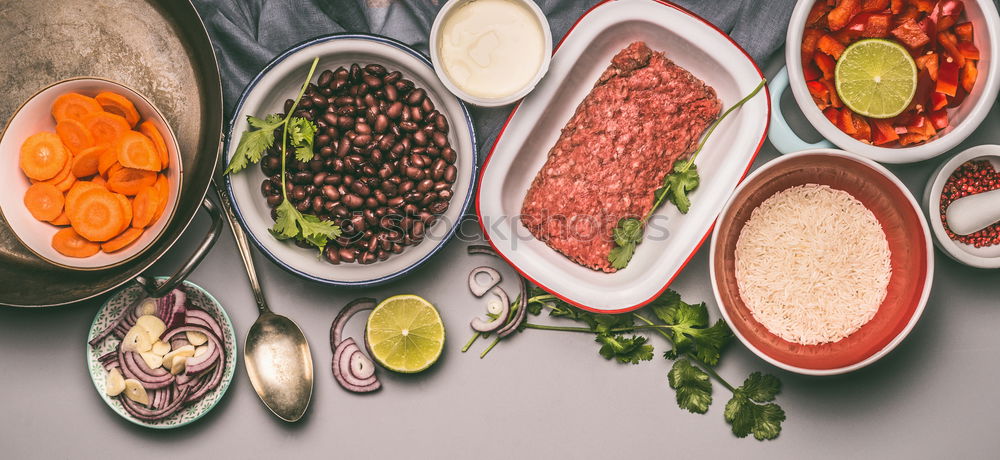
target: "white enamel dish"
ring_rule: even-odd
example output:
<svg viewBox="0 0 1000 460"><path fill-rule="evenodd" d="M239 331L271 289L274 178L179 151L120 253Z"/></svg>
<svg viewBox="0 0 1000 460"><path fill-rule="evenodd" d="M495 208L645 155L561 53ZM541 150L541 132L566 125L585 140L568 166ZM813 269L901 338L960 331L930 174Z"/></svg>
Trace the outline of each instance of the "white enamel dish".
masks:
<svg viewBox="0 0 1000 460"><path fill-rule="evenodd" d="M21 106L12 117L0 140L0 183L5 184L6 190L0 197L0 211L17 237L27 248L46 261L64 268L79 270L91 270L106 269L126 263L139 255L162 235L177 205L183 169L175 136L162 115L147 98L124 85L104 79L89 77L81 77L58 82L39 91ZM51 114L52 103L60 95L71 92L75 92L92 97L103 91L111 91L127 97L135 106L143 121L151 121L163 136L170 160L168 168L165 172L170 190L167 206L164 214L131 245L114 253L99 252L88 258L74 258L63 255L51 247L52 237L60 228L34 219L23 203L23 196L31 183L19 167L19 155L21 144L30 136L39 132L55 132L56 123Z"/></svg>
<svg viewBox="0 0 1000 460"><path fill-rule="evenodd" d="M716 217L752 163L766 136L770 109L767 94L763 91L720 124L696 160L701 179L699 188L691 194L692 206L688 214L680 214L674 206L664 205L656 214L659 238L646 237L628 267L610 275L579 266L533 237L517 218L528 189L567 121L616 53L634 41L642 40L713 87L726 109L757 87L764 76L747 54L718 29L689 12L668 3L649 0L612 0L599 4L583 15L558 47L547 74L532 93L518 105L497 140L483 168L477 206L480 223L490 244L525 277L557 296L581 308L602 312L622 312L640 308L663 292L708 236Z"/></svg>
<svg viewBox="0 0 1000 460"><path fill-rule="evenodd" d="M456 165L458 173L450 206L426 232L422 242L382 261L367 265L354 263L334 265L319 257L316 250L301 248L289 241L279 241L268 232L273 225L269 208L260 193L260 184L265 178L258 165L254 165L239 173L226 176L226 184L238 219L258 248L275 263L296 275L326 284L345 286L368 286L386 282L410 272L439 250L454 233L470 202L478 165L472 125L464 104L447 90L437 77L428 59L405 44L380 36L357 34L337 34L317 38L293 47L277 57L248 85L237 104L226 141L223 161L227 164L235 151L239 137L249 126L245 118L249 115L261 117L282 111L284 101L298 93L314 58L319 57L319 62L314 79L324 70L358 63L362 65L373 63L384 65L389 71L399 70L418 87L424 88L437 109L447 116L450 126L449 141L458 154Z"/></svg>

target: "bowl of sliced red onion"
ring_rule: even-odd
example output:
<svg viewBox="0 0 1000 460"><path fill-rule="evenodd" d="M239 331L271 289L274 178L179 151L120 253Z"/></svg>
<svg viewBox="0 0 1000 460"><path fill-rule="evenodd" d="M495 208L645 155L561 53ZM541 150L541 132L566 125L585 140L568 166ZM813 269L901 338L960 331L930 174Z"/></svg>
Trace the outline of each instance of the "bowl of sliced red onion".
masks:
<svg viewBox="0 0 1000 460"><path fill-rule="evenodd" d="M202 288L186 280L177 288L160 298L151 299L140 285L132 284L112 295L99 310L88 333L87 356L88 366L94 385L109 407L124 418L138 425L159 429L174 428L193 422L207 413L222 399L233 377L236 359L236 339L231 321L219 302Z"/></svg>

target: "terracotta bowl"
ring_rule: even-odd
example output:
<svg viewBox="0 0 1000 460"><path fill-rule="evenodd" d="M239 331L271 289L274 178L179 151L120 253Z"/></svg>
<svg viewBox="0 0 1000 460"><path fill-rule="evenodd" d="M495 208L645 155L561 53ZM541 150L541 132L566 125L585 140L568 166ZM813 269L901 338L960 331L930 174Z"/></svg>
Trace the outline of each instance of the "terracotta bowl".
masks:
<svg viewBox="0 0 1000 460"><path fill-rule="evenodd" d="M830 375L850 372L875 362L898 345L915 325L925 307L933 277L933 254L929 229L918 204L902 183L885 168L870 160L839 150L817 149L780 157L757 170L738 188L722 213L714 231L711 248L711 274L714 292L724 318L741 341L762 359L787 370L809 375ZM803 345L787 341L770 332L756 320L740 296L735 274L735 247L741 231L754 209L778 191L809 183L825 185L848 192L873 212L885 231L890 248L892 272L886 297L875 316L856 332L837 342L815 345Z"/></svg>

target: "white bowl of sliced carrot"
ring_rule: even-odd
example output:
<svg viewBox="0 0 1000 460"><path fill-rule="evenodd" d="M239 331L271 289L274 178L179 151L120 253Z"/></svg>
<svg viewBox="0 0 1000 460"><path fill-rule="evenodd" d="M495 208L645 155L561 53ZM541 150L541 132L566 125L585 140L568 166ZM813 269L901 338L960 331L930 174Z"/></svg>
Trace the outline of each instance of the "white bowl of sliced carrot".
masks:
<svg viewBox="0 0 1000 460"><path fill-rule="evenodd" d="M0 138L0 180L8 189L0 196L0 212L22 244L44 260L63 268L90 270L111 268L133 259L160 237L175 209L181 186L182 166L174 135L161 113L145 97L124 85L103 79L86 77L61 81L41 90L24 103L12 116Z"/></svg>

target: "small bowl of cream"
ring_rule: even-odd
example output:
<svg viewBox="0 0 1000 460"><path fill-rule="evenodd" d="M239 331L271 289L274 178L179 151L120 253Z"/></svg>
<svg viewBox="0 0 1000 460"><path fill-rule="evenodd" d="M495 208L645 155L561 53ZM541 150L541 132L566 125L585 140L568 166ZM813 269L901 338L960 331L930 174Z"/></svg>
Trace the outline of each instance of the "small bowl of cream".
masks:
<svg viewBox="0 0 1000 460"><path fill-rule="evenodd" d="M478 106L492 107L510 104L524 97L534 88L548 69L552 51L551 31L544 15L535 3L529 0L450 0L439 12L433 24L430 35L430 52L435 71L446 87L457 96L465 101Z"/></svg>

